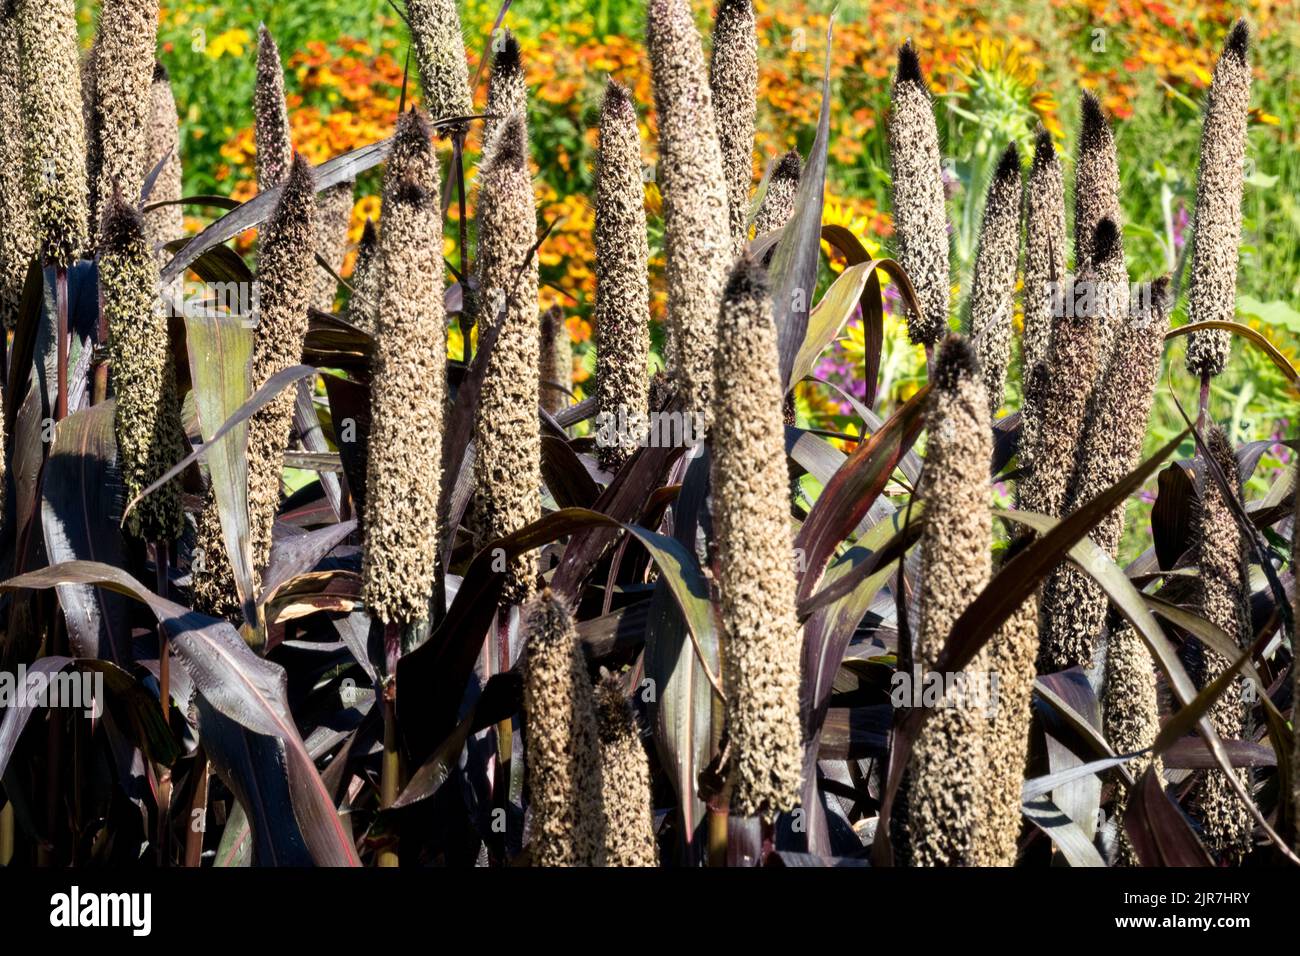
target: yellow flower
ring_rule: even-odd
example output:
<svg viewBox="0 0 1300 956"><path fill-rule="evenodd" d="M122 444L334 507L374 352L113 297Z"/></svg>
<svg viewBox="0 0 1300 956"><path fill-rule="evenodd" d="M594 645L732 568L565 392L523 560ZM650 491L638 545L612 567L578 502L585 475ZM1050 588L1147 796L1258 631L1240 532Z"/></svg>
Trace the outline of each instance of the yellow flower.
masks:
<svg viewBox="0 0 1300 956"><path fill-rule="evenodd" d="M222 33L215 37L207 44L205 54L213 59L219 59L227 53L237 57L243 56L246 48L252 37L247 30L240 28L235 28Z"/></svg>

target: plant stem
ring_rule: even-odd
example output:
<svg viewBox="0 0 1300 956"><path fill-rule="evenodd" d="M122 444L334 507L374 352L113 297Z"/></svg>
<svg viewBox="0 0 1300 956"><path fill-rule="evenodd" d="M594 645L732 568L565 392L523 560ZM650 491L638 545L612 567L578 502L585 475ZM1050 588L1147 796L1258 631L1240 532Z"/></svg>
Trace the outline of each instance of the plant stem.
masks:
<svg viewBox="0 0 1300 956"><path fill-rule="evenodd" d="M493 805L502 810L507 822L510 797L511 767L513 750L513 736L512 719L508 716L496 724L497 756ZM509 669L509 609L499 606L494 621L493 633L496 637L497 673L506 673ZM508 830L502 833L501 859L504 863L508 856Z"/></svg>
<svg viewBox="0 0 1300 956"><path fill-rule="evenodd" d="M453 159L457 184L460 266L462 286L462 302L465 301L470 279L470 264L467 241L467 200L465 184L463 151L467 131L461 128L453 137L454 154ZM471 338L471 329L468 324L466 311L463 306L458 321L462 336L462 361L468 366L472 355Z"/></svg>
<svg viewBox="0 0 1300 956"><path fill-rule="evenodd" d="M201 865L209 786L209 761L201 744L196 750L195 761L195 785L188 818L184 862L184 867L195 868ZM196 812L203 814L196 819Z"/></svg>
<svg viewBox="0 0 1300 956"><path fill-rule="evenodd" d="M380 810L389 809L397 798L400 766L397 744L397 734L395 708L395 681L389 677L382 689L382 698L384 733L380 788ZM395 840L390 840L378 854L378 866L383 867L397 867L399 863Z"/></svg>
<svg viewBox="0 0 1300 956"><path fill-rule="evenodd" d="M103 293L101 288L98 294L98 319L96 349L101 353L94 363L92 386L92 405L97 405L106 400L108 388L108 362L104 352L107 348L109 330L107 318L103 305Z"/></svg>
<svg viewBox="0 0 1300 956"><path fill-rule="evenodd" d="M1196 426L1198 431L1203 430L1207 418L1210 393L1210 376L1207 374L1203 374L1201 380L1197 421Z"/></svg>
<svg viewBox="0 0 1300 956"><path fill-rule="evenodd" d="M169 843L171 818L171 795L172 785L170 768L160 767L158 797L159 829L158 839L160 866L170 865ZM170 705L170 648L165 628L160 622L157 630L159 649L159 681L161 714L165 724L169 723ZM156 592L164 599L168 598L168 547L165 541L155 542Z"/></svg>
<svg viewBox="0 0 1300 956"><path fill-rule="evenodd" d="M69 353L68 288L66 266L56 266L57 356L57 384L58 388L55 411L55 422L63 421L68 411L68 369Z"/></svg>
<svg viewBox="0 0 1300 956"><path fill-rule="evenodd" d="M0 867L8 867L11 863L14 852L14 842L15 824L13 804L7 801L5 805L0 811Z"/></svg>
<svg viewBox="0 0 1300 956"><path fill-rule="evenodd" d="M396 624L380 625L383 629L386 670L380 689L384 733L380 785L380 810L391 808L398 795L401 775L401 766L395 705L396 691L396 670L401 651L402 629ZM396 837L392 835L377 854L377 862L380 867L397 867L399 863Z"/></svg>

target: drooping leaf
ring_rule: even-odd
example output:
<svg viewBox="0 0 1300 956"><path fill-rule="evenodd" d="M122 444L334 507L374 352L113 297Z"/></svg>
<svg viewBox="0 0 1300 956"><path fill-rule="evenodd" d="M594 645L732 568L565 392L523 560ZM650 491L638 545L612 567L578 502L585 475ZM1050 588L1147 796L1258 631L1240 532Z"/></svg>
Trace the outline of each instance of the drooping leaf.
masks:
<svg viewBox="0 0 1300 956"><path fill-rule="evenodd" d="M1186 817L1165 791L1154 768L1148 768L1130 797L1124 816L1124 826L1137 855L1144 866L1157 867L1187 866L1208 867L1213 865L1211 858L1195 834Z"/></svg>
<svg viewBox="0 0 1300 956"><path fill-rule="evenodd" d="M254 336L252 328L238 318L209 314L186 319L187 344L194 400L203 443L198 453L206 452L212 490L220 520L223 540L233 574L234 584L247 621L258 620L253 610L253 563L248 508L247 420L234 420L239 409L247 402L251 389L251 360ZM223 442L216 441L220 430L232 421Z"/></svg>
<svg viewBox="0 0 1300 956"><path fill-rule="evenodd" d="M120 567L126 565L126 548L119 524L125 491L117 465L114 429L115 401L111 400L72 414L57 425L42 485L42 529L50 563L78 560L96 561ZM127 600L120 595L87 585L59 585L59 601L67 628L68 642L75 656L106 660L125 665L131 658Z"/></svg>

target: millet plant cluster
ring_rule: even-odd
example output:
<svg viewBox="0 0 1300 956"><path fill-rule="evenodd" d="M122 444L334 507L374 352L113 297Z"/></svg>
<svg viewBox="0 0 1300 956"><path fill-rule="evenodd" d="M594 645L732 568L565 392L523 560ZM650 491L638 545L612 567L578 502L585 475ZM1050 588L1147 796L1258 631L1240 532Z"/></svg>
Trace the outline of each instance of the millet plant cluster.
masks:
<svg viewBox="0 0 1300 956"><path fill-rule="evenodd" d="M1246 328L1233 322L1251 72L1245 21L1227 35L1204 110L1191 259L1184 272L1129 285L1115 139L1097 98L1084 92L1072 164L1040 128L1031 158L1009 142L989 179L970 290L956 309L936 103L910 40L899 49L888 117L896 259L871 259L853 236L821 230L826 123L806 156L791 150L754 177L759 45L751 0L719 0L707 51L689 0L649 0L646 13L653 105L610 78L600 105L594 197L596 393L575 404L564 310L538 310L540 229L531 168L548 160L528 129L528 57L508 28L493 32L480 111L454 0L404 0L410 72L391 138L313 167L292 145L281 51L262 28L253 99L258 195L245 203L183 195L176 100L155 52L159 0L102 0L93 47L80 52L73 0L0 0L0 314L4 322L3 666L108 675L108 719L92 728L70 712L24 726L26 712L0 710L0 864L637 866L855 861L880 866L1144 865L1289 860L1294 856L1297 747L1290 726L1294 489L1246 504L1249 460L1210 419L1209 384ZM884 422L858 403L866 435L848 455L796 420L793 391L853 316L880 330L883 276L897 288L912 343L925 348L930 383ZM1186 366L1203 384L1179 441L1142 460L1166 339L1186 335ZM1181 444L1195 454L1161 470L1157 548L1120 568L1126 502ZM651 376L652 247L645 188L652 177L661 196L666 369ZM382 216L365 224L350 278L341 279L357 179L382 163ZM252 311L181 301L185 281L251 290ZM917 706L894 706L890 687L938 674L944 690ZM184 232L183 207L222 213L196 236ZM1022 407L997 419L1014 369L1022 374ZM655 162L647 167L639 117L654 107ZM847 255L838 277L820 265L823 237ZM251 267L226 243L256 227ZM1184 283L1190 329L1170 325ZM477 124L484 144L474 172L466 142ZM451 322L463 333L464 355L447 355Z"/></svg>

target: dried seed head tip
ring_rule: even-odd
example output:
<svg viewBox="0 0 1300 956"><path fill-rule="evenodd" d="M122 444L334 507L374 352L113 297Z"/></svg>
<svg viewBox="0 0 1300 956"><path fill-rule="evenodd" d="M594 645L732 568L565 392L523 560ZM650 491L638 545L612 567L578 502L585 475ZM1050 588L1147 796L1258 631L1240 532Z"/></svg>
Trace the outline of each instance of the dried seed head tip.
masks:
<svg viewBox="0 0 1300 956"><path fill-rule="evenodd" d="M1249 29L1246 20L1242 18L1237 20L1225 43L1224 54L1231 54L1235 57L1244 65L1247 59L1250 37Z"/></svg>
<svg viewBox="0 0 1300 956"><path fill-rule="evenodd" d="M723 306L769 296L769 287L767 272L758 261L749 255L745 255L735 265L730 273L723 295Z"/></svg>
<svg viewBox="0 0 1300 956"><path fill-rule="evenodd" d="M795 150L790 150L782 156L773 174L773 180L780 180L797 183L800 179L802 174L802 163L800 154Z"/></svg>
<svg viewBox="0 0 1300 956"><path fill-rule="evenodd" d="M1098 223L1094 232L1093 245L1093 265L1095 266L1108 260L1119 251L1120 234L1115 222L1109 218L1103 218Z"/></svg>
<svg viewBox="0 0 1300 956"><path fill-rule="evenodd" d="M496 51L493 61L493 70L502 75L511 74L521 69L521 60L520 49L517 38L510 30L506 28L500 49Z"/></svg>
<svg viewBox="0 0 1300 956"><path fill-rule="evenodd" d="M1091 91L1085 91L1081 98L1081 117L1080 150L1090 150L1100 147L1105 141L1109 133L1107 123L1099 100Z"/></svg>
<svg viewBox="0 0 1300 956"><path fill-rule="evenodd" d="M899 50L897 71L895 80L896 84L907 82L912 82L928 92L918 56L909 38Z"/></svg>
<svg viewBox="0 0 1300 956"><path fill-rule="evenodd" d="M104 212L102 227L103 251L126 256L132 254L135 244L141 241L144 230L142 214L124 200L119 187L115 181L112 197Z"/></svg>
<svg viewBox="0 0 1300 956"><path fill-rule="evenodd" d="M1018 179L1020 175L1020 158L1017 143L1013 140L1005 149L999 161L995 175L996 180L1004 182L1013 179Z"/></svg>
<svg viewBox="0 0 1300 956"><path fill-rule="evenodd" d="M1046 167L1056 162L1056 152L1052 137L1048 130L1040 126L1035 137L1035 147L1032 171L1037 174Z"/></svg>
<svg viewBox="0 0 1300 956"><path fill-rule="evenodd" d="M962 380L975 377L978 372L978 360L969 342L964 338L956 334L949 334L942 342L938 351L933 374L936 387L942 390L952 392L957 389Z"/></svg>
<svg viewBox="0 0 1300 956"><path fill-rule="evenodd" d="M603 109L609 112L617 112L634 109L630 93L627 87L611 77L607 80L605 95L603 102Z"/></svg>
<svg viewBox="0 0 1300 956"><path fill-rule="evenodd" d="M432 134L430 125L421 111L412 106L399 117L394 134L394 150L413 151L426 149Z"/></svg>

